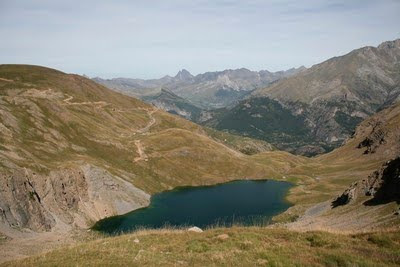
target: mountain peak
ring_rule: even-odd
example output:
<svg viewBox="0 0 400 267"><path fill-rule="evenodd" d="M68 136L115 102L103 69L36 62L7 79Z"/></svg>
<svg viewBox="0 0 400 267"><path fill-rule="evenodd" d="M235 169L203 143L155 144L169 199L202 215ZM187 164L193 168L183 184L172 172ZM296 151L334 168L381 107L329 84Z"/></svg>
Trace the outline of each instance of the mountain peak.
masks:
<svg viewBox="0 0 400 267"><path fill-rule="evenodd" d="M378 47L378 49L389 49L400 48L400 39L397 39L392 41L388 41L381 43Z"/></svg>
<svg viewBox="0 0 400 267"><path fill-rule="evenodd" d="M192 79L194 77L190 72L185 69L183 69L179 71L175 77L177 79L181 80L185 80Z"/></svg>

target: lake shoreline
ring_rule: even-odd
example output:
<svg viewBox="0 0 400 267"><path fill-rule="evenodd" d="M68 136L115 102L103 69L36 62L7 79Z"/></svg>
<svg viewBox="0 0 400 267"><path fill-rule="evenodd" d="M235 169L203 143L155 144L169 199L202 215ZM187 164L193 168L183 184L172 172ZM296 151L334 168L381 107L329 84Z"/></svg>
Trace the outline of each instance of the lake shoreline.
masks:
<svg viewBox="0 0 400 267"><path fill-rule="evenodd" d="M279 181L271 179L239 179L217 184L198 186L181 186L152 195L148 206L137 209L122 215L108 217L98 221L90 229L104 233L110 233L109 228L122 227L120 230L113 230L110 232L130 232L135 229L158 229L166 226L176 228L195 226L200 226L204 228L217 225L227 227L234 225L250 226L255 225L268 225L273 224L272 218L283 213L294 204L286 200L290 190L295 184L285 181ZM127 226L127 220L132 220L132 226ZM236 197L241 195L240 200ZM181 211L177 213L176 209ZM181 222L179 218L185 221ZM214 209L221 209L217 211Z"/></svg>

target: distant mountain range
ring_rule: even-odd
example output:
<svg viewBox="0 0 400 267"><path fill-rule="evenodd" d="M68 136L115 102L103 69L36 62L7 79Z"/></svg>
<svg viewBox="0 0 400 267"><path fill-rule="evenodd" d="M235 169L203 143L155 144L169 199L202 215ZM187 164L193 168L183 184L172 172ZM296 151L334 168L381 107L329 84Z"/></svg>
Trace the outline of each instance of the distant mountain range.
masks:
<svg viewBox="0 0 400 267"><path fill-rule="evenodd" d="M249 70L244 68L232 70L228 70L213 72L208 72L194 76L184 69L178 72L175 77L166 76L160 79L145 80L141 79L117 78L107 80L99 78L94 78L93 80L112 89L140 98L156 96L164 89L169 91L180 97L185 99L201 109L212 109L225 107L233 104L242 99L252 91L259 88L263 88L275 81L295 74L305 70L305 66L299 68L293 68L286 71L271 72L264 70L258 72Z"/></svg>
<svg viewBox="0 0 400 267"><path fill-rule="evenodd" d="M94 78L94 80L112 89L138 97L163 109L203 125L270 142L278 148L297 154L311 156L327 152L339 146L352 135L356 127L362 120L400 100L400 39L383 43L377 47L362 47L342 56L332 58L308 69L304 67L278 72L261 71L257 72L244 69L228 70L217 72L209 72L194 76L182 69L175 77L166 76L160 79L147 80L119 78L108 80Z"/></svg>
<svg viewBox="0 0 400 267"><path fill-rule="evenodd" d="M226 130L244 135L269 141L277 147L297 154L312 155L327 152L340 145L352 134L356 127L363 119L400 100L400 39L398 40L385 42L377 47L366 47L355 50L343 56L335 57L300 72L292 76L278 81L267 87L253 91L250 96L234 107L220 110L215 112L207 124L221 130Z"/></svg>

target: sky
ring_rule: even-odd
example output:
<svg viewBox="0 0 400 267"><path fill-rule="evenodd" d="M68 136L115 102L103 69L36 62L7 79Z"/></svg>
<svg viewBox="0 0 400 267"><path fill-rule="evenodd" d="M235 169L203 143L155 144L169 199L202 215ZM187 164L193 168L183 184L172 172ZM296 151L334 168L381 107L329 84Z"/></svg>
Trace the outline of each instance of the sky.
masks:
<svg viewBox="0 0 400 267"><path fill-rule="evenodd" d="M107 0L0 0L0 64L12 63L41 65L58 69L70 73L85 74L91 77L99 76L105 78L120 77L143 78L157 78L167 75L175 75L179 70L184 68L195 74L211 71L240 68L244 67L253 70L263 70L276 71L302 66L309 67L334 56L342 55L362 46L371 45L375 46L384 41L400 38L400 0L223 0Z"/></svg>

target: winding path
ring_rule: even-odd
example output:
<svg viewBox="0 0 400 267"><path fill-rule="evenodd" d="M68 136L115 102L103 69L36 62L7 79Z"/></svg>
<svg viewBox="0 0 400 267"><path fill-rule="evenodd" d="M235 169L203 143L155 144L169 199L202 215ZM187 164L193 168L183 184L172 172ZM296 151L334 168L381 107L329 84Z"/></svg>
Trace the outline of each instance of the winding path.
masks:
<svg viewBox="0 0 400 267"><path fill-rule="evenodd" d="M159 110L155 107L151 110L147 109L147 113L150 119L150 120L146 125L146 126L142 128L135 131L132 135L140 134L144 135L147 134L151 127L156 123L156 119L152 115ZM109 103L103 101L91 102L71 102L71 100L75 97L68 95L66 96L69 96L62 101L66 105L99 105L103 107L107 105L109 105ZM137 152L139 156L134 158L134 162L145 161L149 160L148 159L148 158L144 151L144 147L141 142L141 140L135 140L134 143L136 147Z"/></svg>
<svg viewBox="0 0 400 267"><path fill-rule="evenodd" d="M143 149L143 147L140 140L135 140L134 142L136 146L138 154L139 154L139 157L135 157L134 160L134 162L137 162L142 160L147 161L148 159L148 158Z"/></svg>
<svg viewBox="0 0 400 267"><path fill-rule="evenodd" d="M71 100L75 97L68 95L68 98L64 99L63 101L65 105L98 105L103 107L108 105L110 104L104 101L90 102L87 101L85 102L71 102Z"/></svg>
<svg viewBox="0 0 400 267"><path fill-rule="evenodd" d="M150 120L146 126L136 131L135 132L134 134L138 133L143 135L147 134L150 128L155 124L156 120L153 116L154 113L158 111L158 108L155 108L151 110L148 110L148 115L150 119ZM148 158L144 151L144 147L141 142L141 140L136 140L134 141L139 157L134 157L134 162L138 162L143 160L147 162Z"/></svg>
<svg viewBox="0 0 400 267"><path fill-rule="evenodd" d="M142 134L146 134L149 130L155 123L156 121L154 117L153 118L153 114L157 111L158 111L158 108L154 108L153 110L148 111L148 115L150 118L150 120L148 124L144 127L136 131L138 133Z"/></svg>
<svg viewBox="0 0 400 267"><path fill-rule="evenodd" d="M14 82L14 80L12 80L4 78L0 78L1 81L10 82Z"/></svg>

